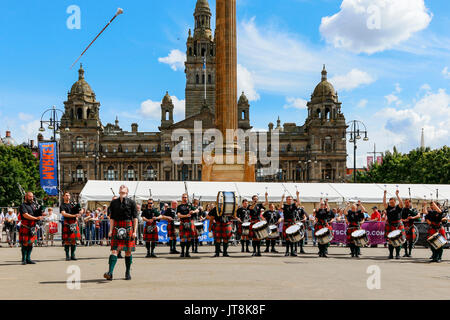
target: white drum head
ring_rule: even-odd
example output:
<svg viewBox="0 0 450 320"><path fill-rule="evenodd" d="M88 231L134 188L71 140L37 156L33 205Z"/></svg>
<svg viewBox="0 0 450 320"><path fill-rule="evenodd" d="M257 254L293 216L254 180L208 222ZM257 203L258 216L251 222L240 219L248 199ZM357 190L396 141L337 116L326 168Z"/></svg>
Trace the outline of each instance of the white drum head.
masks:
<svg viewBox="0 0 450 320"><path fill-rule="evenodd" d="M258 229L265 226L267 223L266 221L261 221L259 222L254 224L253 227L254 229Z"/></svg>
<svg viewBox="0 0 450 320"><path fill-rule="evenodd" d="M364 230L357 230L353 232L352 232L351 236L355 238L360 238L358 237L365 236L363 235L367 232Z"/></svg>
<svg viewBox="0 0 450 320"><path fill-rule="evenodd" d="M286 229L286 234L293 234L299 231L300 229L301 228L297 225L294 225L290 226L290 227Z"/></svg>
<svg viewBox="0 0 450 320"><path fill-rule="evenodd" d="M401 230L395 230L393 231L388 234L388 238L393 238L397 237L401 234Z"/></svg>
<svg viewBox="0 0 450 320"><path fill-rule="evenodd" d="M322 236L328 232L329 232L329 229L325 227L319 230L314 234L317 236Z"/></svg>
<svg viewBox="0 0 450 320"><path fill-rule="evenodd" d="M278 228L274 225L272 225L269 227L272 232L272 230L276 231L277 229Z"/></svg>
<svg viewBox="0 0 450 320"><path fill-rule="evenodd" d="M244 227L248 227L249 228L251 224L250 222L246 222L242 223L243 228Z"/></svg>

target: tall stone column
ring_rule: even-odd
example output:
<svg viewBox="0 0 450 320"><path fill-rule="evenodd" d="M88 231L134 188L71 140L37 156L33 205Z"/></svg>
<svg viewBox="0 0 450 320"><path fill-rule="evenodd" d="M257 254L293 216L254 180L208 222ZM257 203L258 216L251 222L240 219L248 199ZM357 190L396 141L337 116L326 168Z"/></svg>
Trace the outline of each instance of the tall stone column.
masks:
<svg viewBox="0 0 450 320"><path fill-rule="evenodd" d="M236 0L217 0L216 3L216 110L215 114L216 122L216 127L222 132L224 137L226 136L226 129L236 130L238 125L237 114L237 55L236 32Z"/></svg>

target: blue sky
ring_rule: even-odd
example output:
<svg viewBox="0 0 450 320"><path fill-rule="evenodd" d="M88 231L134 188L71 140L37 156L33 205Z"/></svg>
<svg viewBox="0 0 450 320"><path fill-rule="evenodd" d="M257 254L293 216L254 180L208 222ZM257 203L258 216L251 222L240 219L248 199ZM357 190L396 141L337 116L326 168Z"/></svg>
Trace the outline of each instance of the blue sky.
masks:
<svg viewBox="0 0 450 320"><path fill-rule="evenodd" d="M279 0L237 0L238 36L239 90L245 90L251 101L251 122L255 129L265 129L280 116L282 122L295 122L302 126L306 116L305 104L320 79L321 64L326 64L330 81L338 91L346 120L360 119L368 126L370 142L359 144L357 164L363 165L368 151L376 144L379 151L391 149L394 144L404 153L419 145L421 128L425 128L425 141L431 148L449 144L450 123L450 3L444 0ZM193 16L196 0L132 1L99 0L95 1L1 1L0 6L0 136L7 130L20 142L35 138L41 113L53 104L62 109L68 91L77 78L77 66L70 70L71 64L120 7L126 12L118 17L82 58L86 79L97 95L103 124L114 121L117 114L123 129L130 130L130 123L138 122L140 131L156 131L160 116L158 106L166 91L172 95L176 105L176 121L183 118L185 78L182 65L188 28L193 28ZM70 5L79 6L81 13L81 29L67 29L66 22L70 15L66 11ZM348 164L352 163L352 151L349 144ZM210 0L211 10L215 13L215 1Z"/></svg>

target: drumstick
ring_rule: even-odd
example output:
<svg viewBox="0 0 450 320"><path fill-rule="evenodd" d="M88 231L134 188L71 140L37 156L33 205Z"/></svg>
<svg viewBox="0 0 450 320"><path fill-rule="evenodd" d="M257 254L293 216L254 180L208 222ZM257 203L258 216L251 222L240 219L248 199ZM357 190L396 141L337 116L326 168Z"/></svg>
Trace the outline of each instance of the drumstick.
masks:
<svg viewBox="0 0 450 320"><path fill-rule="evenodd" d="M109 189L112 191L112 192L114 196L115 198L116 196L116 195L112 188Z"/></svg>

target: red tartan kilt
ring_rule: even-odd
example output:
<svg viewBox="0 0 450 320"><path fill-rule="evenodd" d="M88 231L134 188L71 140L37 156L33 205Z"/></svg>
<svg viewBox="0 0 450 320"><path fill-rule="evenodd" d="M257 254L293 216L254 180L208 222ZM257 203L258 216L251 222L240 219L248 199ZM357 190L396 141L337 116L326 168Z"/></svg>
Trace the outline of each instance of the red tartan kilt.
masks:
<svg viewBox="0 0 450 320"><path fill-rule="evenodd" d="M387 222L386 220L385 227L385 238L388 239L388 234L393 231L397 230L401 230L402 232L402 236L406 239L405 229L403 223L400 222L397 226L389 224L388 220Z"/></svg>
<svg viewBox="0 0 450 320"><path fill-rule="evenodd" d="M346 231L347 239L347 243L353 243L351 234L355 231L359 230L360 228L358 226L350 225L347 228L347 233Z"/></svg>
<svg viewBox="0 0 450 320"><path fill-rule="evenodd" d="M149 233L147 231L147 227L150 226L150 225L145 224L144 230L143 239L145 242L157 242L158 240L158 233L157 224L155 220L151 225L154 226L154 228L153 232Z"/></svg>
<svg viewBox="0 0 450 320"><path fill-rule="evenodd" d="M184 226L184 222L180 221L180 232L179 234L180 240L185 240L189 241L192 240L195 228L195 226L193 222L192 221L186 222L190 224L189 225L186 229Z"/></svg>
<svg viewBox="0 0 450 320"><path fill-rule="evenodd" d="M259 222L261 220L251 220L250 223L251 223L249 233L249 239L251 239L255 241L259 241L261 239L257 239L254 232L253 231L253 225Z"/></svg>
<svg viewBox="0 0 450 320"><path fill-rule="evenodd" d="M316 232L321 229L325 227L329 229L331 231L332 231L332 227L327 223L321 223L320 221L318 222L314 225L314 232Z"/></svg>
<svg viewBox="0 0 450 320"><path fill-rule="evenodd" d="M31 236L30 231L29 229L25 227L25 225L34 229L36 222L29 220L24 220L26 219L22 220L22 223L19 230L19 242L23 245L30 245L34 244L37 240L37 233L33 236Z"/></svg>
<svg viewBox="0 0 450 320"><path fill-rule="evenodd" d="M439 230L437 226L429 226L428 231L428 236L432 236L433 235L437 232L438 232L446 239L447 239L445 230L443 226L441 226L440 225Z"/></svg>
<svg viewBox="0 0 450 320"><path fill-rule="evenodd" d="M114 220L114 228L112 229L111 246L111 250L130 251L128 250L135 251L135 240L131 239L133 232L132 221L128 220L122 221ZM116 238L117 232L117 228L127 228L128 234L128 239L123 240L119 239Z"/></svg>
<svg viewBox="0 0 450 320"><path fill-rule="evenodd" d="M416 228L414 228L414 223L410 224L411 223L406 223L405 228L406 240L410 242L414 242L415 241L417 237Z"/></svg>
<svg viewBox="0 0 450 320"><path fill-rule="evenodd" d="M77 223L77 228L76 232L72 233L70 230L70 226L71 222L65 220L63 225L62 238L64 245L75 245L77 244L77 240L81 240L81 236L78 224Z"/></svg>
<svg viewBox="0 0 450 320"><path fill-rule="evenodd" d="M237 234L239 235L241 240L250 240L250 237L247 235L242 235L242 223L238 223L237 230Z"/></svg>
<svg viewBox="0 0 450 320"><path fill-rule="evenodd" d="M176 234L175 227L173 222L171 223L169 222L167 226L167 231L169 240L170 239L176 239L177 235Z"/></svg>
<svg viewBox="0 0 450 320"><path fill-rule="evenodd" d="M295 224L293 221L284 221L283 225L282 234L284 239L287 239L286 230L291 226Z"/></svg>
<svg viewBox="0 0 450 320"><path fill-rule="evenodd" d="M215 223L214 227L213 228L213 235L216 242L224 241L228 241L231 238L232 234L232 226L231 222L226 222L228 223Z"/></svg>

